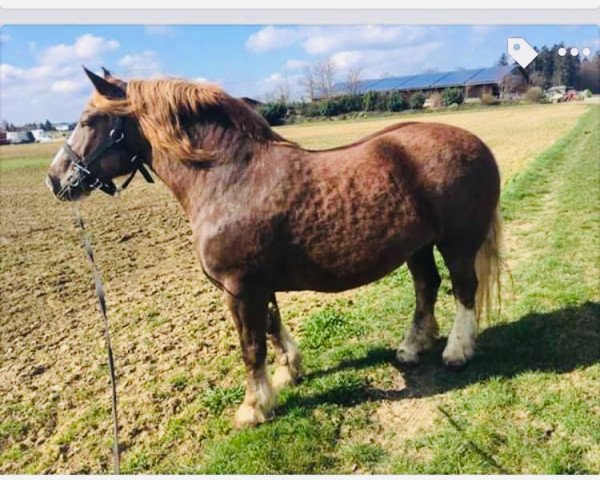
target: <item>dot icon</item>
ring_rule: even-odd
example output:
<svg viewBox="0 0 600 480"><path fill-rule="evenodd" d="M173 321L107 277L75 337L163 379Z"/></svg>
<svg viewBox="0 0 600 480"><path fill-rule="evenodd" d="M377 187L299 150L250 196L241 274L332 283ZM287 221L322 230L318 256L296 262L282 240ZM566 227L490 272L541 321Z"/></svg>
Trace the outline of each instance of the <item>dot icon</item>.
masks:
<svg viewBox="0 0 600 480"><path fill-rule="evenodd" d="M576 56L579 54L579 50L576 48L574 47L570 49L570 52L571 56L575 57Z"/></svg>
<svg viewBox="0 0 600 480"><path fill-rule="evenodd" d="M566 48L562 47L558 49L558 55L560 56L564 56L568 53L567 52Z"/></svg>
<svg viewBox="0 0 600 480"><path fill-rule="evenodd" d="M585 57L589 57L591 53L591 49L589 47L585 47L582 49L582 53Z"/></svg>

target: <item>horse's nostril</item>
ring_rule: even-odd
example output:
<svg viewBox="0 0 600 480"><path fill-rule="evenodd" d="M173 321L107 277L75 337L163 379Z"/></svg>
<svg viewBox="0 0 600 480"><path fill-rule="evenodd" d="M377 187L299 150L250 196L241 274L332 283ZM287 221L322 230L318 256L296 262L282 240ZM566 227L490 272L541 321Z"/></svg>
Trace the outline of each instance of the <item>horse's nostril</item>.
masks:
<svg viewBox="0 0 600 480"><path fill-rule="evenodd" d="M49 189L54 193L56 194L60 189L60 182L53 178L49 175L47 175L44 182L48 189Z"/></svg>

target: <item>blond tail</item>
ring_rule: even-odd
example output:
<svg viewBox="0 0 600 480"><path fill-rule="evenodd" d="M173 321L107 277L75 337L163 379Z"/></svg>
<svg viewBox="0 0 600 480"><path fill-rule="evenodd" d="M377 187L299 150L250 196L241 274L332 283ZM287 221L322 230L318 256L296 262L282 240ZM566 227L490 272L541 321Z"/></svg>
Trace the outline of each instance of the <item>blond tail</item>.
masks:
<svg viewBox="0 0 600 480"><path fill-rule="evenodd" d="M475 308L478 322L481 317L490 316L492 312L492 299L495 293L498 304L498 309L500 309L501 303L501 287L500 278L502 263L501 255L502 239L502 218L498 207L495 212L487 235L477 254L475 266L478 283Z"/></svg>

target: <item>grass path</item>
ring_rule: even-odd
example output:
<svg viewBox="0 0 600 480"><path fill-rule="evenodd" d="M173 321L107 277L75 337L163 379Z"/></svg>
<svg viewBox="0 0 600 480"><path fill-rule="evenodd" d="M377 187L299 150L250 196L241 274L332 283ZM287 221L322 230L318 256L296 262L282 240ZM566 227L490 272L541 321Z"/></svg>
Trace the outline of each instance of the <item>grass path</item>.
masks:
<svg viewBox="0 0 600 480"><path fill-rule="evenodd" d="M600 337L598 284L598 149L600 133L597 108L584 115L572 131L542 155L523 174L514 178L503 195L503 207L515 251L507 254L514 283L505 290L505 303L501 319L482 333L475 362L464 372L447 372L439 363L442 340L417 368L398 372L393 365L393 348L412 311L412 287L403 268L350 299L346 298L310 316L301 326L301 345L305 354L308 377L301 385L284 391L276 420L255 430L233 431L226 425L203 440L204 459L184 455L160 463L159 470L210 473L322 473L327 472L424 473L590 473L600 471L600 403L598 397ZM447 333L452 312L447 276L438 312L443 331ZM518 250L527 248L526 259ZM182 417L182 424L194 417Z"/></svg>

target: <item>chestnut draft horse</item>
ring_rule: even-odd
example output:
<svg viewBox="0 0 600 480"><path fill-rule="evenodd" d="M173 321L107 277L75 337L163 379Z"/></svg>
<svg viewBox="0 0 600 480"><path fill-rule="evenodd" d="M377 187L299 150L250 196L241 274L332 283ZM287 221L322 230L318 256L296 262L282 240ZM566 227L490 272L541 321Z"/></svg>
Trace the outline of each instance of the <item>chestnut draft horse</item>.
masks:
<svg viewBox="0 0 600 480"><path fill-rule="evenodd" d="M433 247L438 247L449 270L457 306L456 316L442 358L448 366L462 366L472 357L481 309L498 279L500 227L498 208L500 186L498 169L492 153L480 139L465 130L442 124L409 122L397 124L347 146L319 151L306 150L275 133L264 119L241 100L231 97L217 86L174 79L122 82L105 70L104 78L85 70L96 89L71 136L50 165L47 183L60 200L77 200L96 188L112 194L116 189L113 178L141 171L149 181L148 167L172 190L188 217L203 271L223 292L239 334L247 375L245 398L235 417L238 427L264 422L275 405L275 392L266 370L267 336L271 339L278 360L273 384L276 389L301 376L300 353L293 339L282 325L274 292L306 290L335 293L377 280L407 262L415 284L416 304L413 325L397 351L400 362L417 362L421 352L430 346L438 331L434 310L440 279L434 260Z"/></svg>

